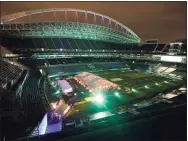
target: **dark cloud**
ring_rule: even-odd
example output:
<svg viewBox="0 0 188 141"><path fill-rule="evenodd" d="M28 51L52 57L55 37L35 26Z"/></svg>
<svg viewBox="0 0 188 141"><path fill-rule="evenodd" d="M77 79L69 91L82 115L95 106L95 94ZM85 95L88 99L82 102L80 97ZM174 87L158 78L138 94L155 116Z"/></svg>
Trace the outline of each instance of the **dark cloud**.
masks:
<svg viewBox="0 0 188 141"><path fill-rule="evenodd" d="M141 37L141 39L145 40L154 38L158 38L162 42L167 42L173 40L177 38L186 38L187 12L187 2L1 2L1 16L6 15L18 12L37 9L50 8L74 8L88 10L100 13L106 15L115 19L121 22L131 29Z"/></svg>

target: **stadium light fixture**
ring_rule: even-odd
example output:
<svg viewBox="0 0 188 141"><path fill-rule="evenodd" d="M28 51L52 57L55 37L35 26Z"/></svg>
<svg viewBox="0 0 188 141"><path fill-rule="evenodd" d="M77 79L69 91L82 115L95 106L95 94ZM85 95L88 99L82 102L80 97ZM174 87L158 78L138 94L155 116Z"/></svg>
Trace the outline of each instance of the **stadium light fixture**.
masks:
<svg viewBox="0 0 188 141"><path fill-rule="evenodd" d="M156 83L154 84L158 86L160 84Z"/></svg>
<svg viewBox="0 0 188 141"><path fill-rule="evenodd" d="M60 92L60 90L57 90L55 94L61 93Z"/></svg>
<svg viewBox="0 0 188 141"><path fill-rule="evenodd" d="M137 90L133 88L134 89L130 89L134 92L137 93L138 91Z"/></svg>
<svg viewBox="0 0 188 141"><path fill-rule="evenodd" d="M93 99L93 101L99 103L103 103L104 101L104 100L103 96L99 94L100 95L96 95Z"/></svg>
<svg viewBox="0 0 188 141"><path fill-rule="evenodd" d="M166 83L168 83L168 81L163 81Z"/></svg>
<svg viewBox="0 0 188 141"><path fill-rule="evenodd" d="M146 85L145 84L145 88L149 89L150 88Z"/></svg>

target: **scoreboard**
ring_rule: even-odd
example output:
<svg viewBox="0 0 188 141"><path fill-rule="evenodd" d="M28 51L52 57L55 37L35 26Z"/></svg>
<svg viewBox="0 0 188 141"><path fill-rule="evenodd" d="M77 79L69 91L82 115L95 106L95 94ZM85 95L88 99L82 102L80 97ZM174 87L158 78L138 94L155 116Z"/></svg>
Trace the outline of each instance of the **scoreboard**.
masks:
<svg viewBox="0 0 188 141"><path fill-rule="evenodd" d="M182 63L186 63L187 59L187 57L185 56L181 56L167 55L152 55L152 60L161 61L169 62Z"/></svg>

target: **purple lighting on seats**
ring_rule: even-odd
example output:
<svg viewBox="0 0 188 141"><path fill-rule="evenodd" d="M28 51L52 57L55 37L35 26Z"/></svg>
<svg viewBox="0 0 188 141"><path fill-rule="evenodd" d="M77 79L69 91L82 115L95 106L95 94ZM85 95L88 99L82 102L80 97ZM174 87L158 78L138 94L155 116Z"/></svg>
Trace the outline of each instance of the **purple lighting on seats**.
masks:
<svg viewBox="0 0 188 141"><path fill-rule="evenodd" d="M45 135L46 134L57 132L60 132L62 129L62 117L61 113L48 113L49 117L48 115L48 123L46 131Z"/></svg>

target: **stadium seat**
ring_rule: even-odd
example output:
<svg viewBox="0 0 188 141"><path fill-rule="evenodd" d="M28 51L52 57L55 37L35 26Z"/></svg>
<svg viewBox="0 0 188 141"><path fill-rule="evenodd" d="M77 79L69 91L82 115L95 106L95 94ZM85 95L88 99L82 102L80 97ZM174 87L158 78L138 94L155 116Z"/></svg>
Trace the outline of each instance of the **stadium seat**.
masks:
<svg viewBox="0 0 188 141"><path fill-rule="evenodd" d="M23 72L23 68L21 68L13 64L11 64L8 62L4 60L1 60L1 69L0 76L0 80L2 83L2 85L6 83L11 82L11 83L15 81L22 73Z"/></svg>
<svg viewBox="0 0 188 141"><path fill-rule="evenodd" d="M22 105L24 112L26 112L27 115L31 115L34 116L44 114L46 110L46 103L44 105L45 100L44 90L43 83L44 85L44 80L39 81L40 79L40 78L36 72L30 72L28 77L23 85L21 100L22 100Z"/></svg>

